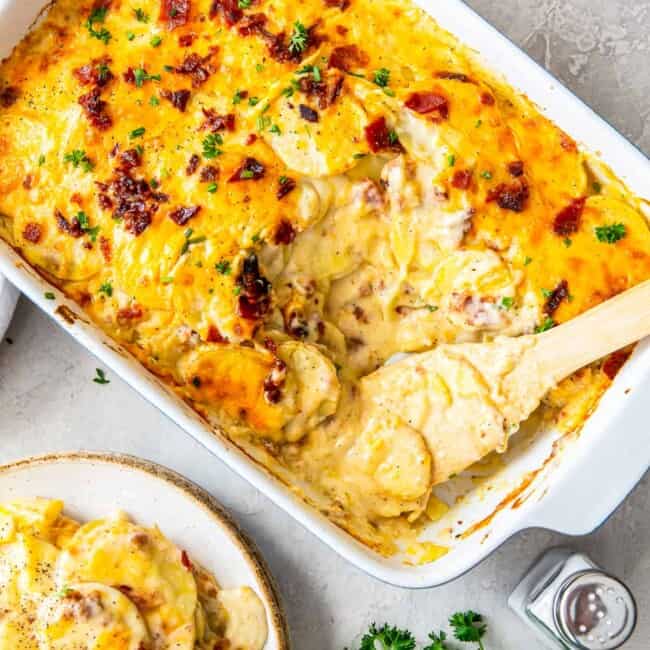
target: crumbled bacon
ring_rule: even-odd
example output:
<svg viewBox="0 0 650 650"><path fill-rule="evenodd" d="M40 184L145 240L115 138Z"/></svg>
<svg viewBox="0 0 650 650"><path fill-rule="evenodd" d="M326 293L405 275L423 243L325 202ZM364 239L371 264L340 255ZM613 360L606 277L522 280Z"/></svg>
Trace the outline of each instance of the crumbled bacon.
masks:
<svg viewBox="0 0 650 650"><path fill-rule="evenodd" d="M193 43L197 37L194 33L190 33L188 34L184 34L178 37L178 42L180 47L190 47Z"/></svg>
<svg viewBox="0 0 650 650"><path fill-rule="evenodd" d="M19 95L19 91L17 87L13 86L5 86L0 92L0 106L7 108L11 107L17 100Z"/></svg>
<svg viewBox="0 0 650 650"><path fill-rule="evenodd" d="M219 168L215 166L210 165L203 167L200 173L200 182L212 182L217 180L219 176Z"/></svg>
<svg viewBox="0 0 650 650"><path fill-rule="evenodd" d="M257 135L252 133L247 136L245 143L247 146L251 146L253 144L257 141Z"/></svg>
<svg viewBox="0 0 650 650"><path fill-rule="evenodd" d="M210 18L213 19L218 15L222 16L228 26L231 27L241 20L245 14L239 7L238 0L213 0L209 13Z"/></svg>
<svg viewBox="0 0 650 650"><path fill-rule="evenodd" d="M486 199L487 202L496 201L500 208L516 212L523 211L530 193L528 185L525 179L519 179L510 184L502 183L491 189L488 193Z"/></svg>
<svg viewBox="0 0 650 650"><path fill-rule="evenodd" d="M309 96L315 96L318 100L319 109L324 110L334 103L342 93L344 82L344 77L338 74L325 81L316 82L311 76L305 76L300 79L299 84L300 90Z"/></svg>
<svg viewBox="0 0 650 650"><path fill-rule="evenodd" d="M136 149L129 149L120 154L119 161L119 165L121 170L127 171L132 169L141 165L141 156L140 152Z"/></svg>
<svg viewBox="0 0 650 650"><path fill-rule="evenodd" d="M339 69L348 72L353 68L363 67L369 64L369 58L367 54L356 45L351 45L339 46L334 48L329 58L329 67Z"/></svg>
<svg viewBox="0 0 650 650"><path fill-rule="evenodd" d="M120 325L128 325L131 321L138 320L142 318L144 314L142 307L136 303L121 309L117 312L117 320Z"/></svg>
<svg viewBox="0 0 650 650"><path fill-rule="evenodd" d="M175 68L175 73L191 76L193 87L199 87L206 81L215 70L213 66L209 63L215 51L203 57L196 53L192 53L186 56L181 64Z"/></svg>
<svg viewBox="0 0 650 650"><path fill-rule="evenodd" d="M55 216L59 230L75 238L79 238L83 235L83 231L79 222L76 217L69 221L66 218L58 209L55 212Z"/></svg>
<svg viewBox="0 0 650 650"><path fill-rule="evenodd" d="M188 22L190 13L190 0L161 0L161 5L160 20L167 23L167 26L170 31L180 26L184 25Z"/></svg>
<svg viewBox="0 0 650 650"><path fill-rule="evenodd" d="M272 404L276 404L282 400L282 388L284 385L286 380L287 368L286 364L280 359L276 358L269 374L265 379L263 384L264 394L267 401Z"/></svg>
<svg viewBox="0 0 650 650"><path fill-rule="evenodd" d="M523 161L517 160L519 161L513 161L508 164L508 171L512 176L517 178L523 175L524 171L524 165Z"/></svg>
<svg viewBox="0 0 650 650"><path fill-rule="evenodd" d="M188 103L191 96L191 90L185 89L170 91L165 89L161 92L161 96L171 102L172 105L181 112L185 112Z"/></svg>
<svg viewBox="0 0 650 650"><path fill-rule="evenodd" d="M267 22L267 18L264 14L256 13L244 17L238 27L239 34L243 36L249 36L256 33L261 33L264 29Z"/></svg>
<svg viewBox="0 0 650 650"><path fill-rule="evenodd" d="M215 325L209 325L207 334L206 341L210 343L225 343L229 340L223 336Z"/></svg>
<svg viewBox="0 0 650 650"><path fill-rule="evenodd" d="M107 67L110 62L108 58L94 60L90 63L73 70L73 74L82 85L92 85L100 87L106 86L114 77L113 73Z"/></svg>
<svg viewBox="0 0 650 650"><path fill-rule="evenodd" d="M258 260L255 253L251 252L244 260L241 273L237 279L237 285L240 289L238 304L238 314L243 318L249 320L257 320L263 317L268 311L270 307L270 296L271 284L260 272Z"/></svg>
<svg viewBox="0 0 650 650"><path fill-rule="evenodd" d="M449 103L446 97L437 92L429 91L412 93L406 101L404 106L420 114L427 114L436 112L441 119L447 119L449 112Z"/></svg>
<svg viewBox="0 0 650 650"><path fill-rule="evenodd" d="M276 197L280 200L286 196L295 189L297 185L295 180L288 177L284 177L280 180L278 189L276 193Z"/></svg>
<svg viewBox="0 0 650 650"><path fill-rule="evenodd" d="M464 83L471 83L472 81L466 74L449 71L439 71L435 73L435 77L439 79L448 80L458 81Z"/></svg>
<svg viewBox="0 0 650 650"><path fill-rule="evenodd" d="M399 152L403 150L396 135L393 131L389 130L386 121L384 117L380 117L365 127L365 136L371 151L376 152L387 150Z"/></svg>
<svg viewBox="0 0 650 650"><path fill-rule="evenodd" d="M572 153L576 153L578 149L576 143L570 136L563 132L561 134L560 141L561 147L566 151Z"/></svg>
<svg viewBox="0 0 650 650"><path fill-rule="evenodd" d="M583 198L574 199L569 205L561 210L555 217L553 225L553 230L557 235L566 237L578 231L586 200L583 196Z"/></svg>
<svg viewBox="0 0 650 650"><path fill-rule="evenodd" d="M562 280L548 297L544 306L543 310L547 315L552 316L556 312L563 300L567 299L569 295L568 281Z"/></svg>
<svg viewBox="0 0 650 650"><path fill-rule="evenodd" d="M103 236L100 236L99 242L100 250L107 264L111 262L112 258L112 248L110 240Z"/></svg>
<svg viewBox="0 0 650 650"><path fill-rule="evenodd" d="M350 5L350 0L324 0L326 7L337 8L342 11L346 10Z"/></svg>
<svg viewBox="0 0 650 650"><path fill-rule="evenodd" d="M22 185L24 189L29 190L30 190L32 186L33 178L31 174L27 174L23 180Z"/></svg>
<svg viewBox="0 0 650 650"><path fill-rule="evenodd" d="M42 228L39 224L32 222L26 224L22 234L24 239L32 243L38 243L42 236Z"/></svg>
<svg viewBox="0 0 650 650"><path fill-rule="evenodd" d="M487 106L491 106L495 104L495 101L494 96L487 92L483 92L480 96L480 103L483 105Z"/></svg>
<svg viewBox="0 0 650 650"><path fill-rule="evenodd" d="M620 350L615 352L607 357L603 364L602 369L606 376L611 380L613 380L630 356L630 352L627 350Z"/></svg>
<svg viewBox="0 0 650 650"><path fill-rule="evenodd" d="M78 103L82 106L87 117L93 126L102 131L109 129L112 125L112 120L106 111L106 102L101 99L99 88L95 87L88 93L79 98Z"/></svg>
<svg viewBox="0 0 650 650"><path fill-rule="evenodd" d="M451 182L452 186L458 189L467 189L470 187L472 176L472 170L457 170L454 174Z"/></svg>
<svg viewBox="0 0 650 650"><path fill-rule="evenodd" d="M181 226L185 225L201 211L201 206L188 206L186 207L179 207L170 212L169 216L177 225Z"/></svg>
<svg viewBox="0 0 650 650"><path fill-rule="evenodd" d="M319 121L319 116L317 111L310 107L304 104L300 104L299 107L300 116L305 120L309 122L315 123Z"/></svg>
<svg viewBox="0 0 650 650"><path fill-rule="evenodd" d="M197 154L193 154L190 159L186 168L185 172L187 176L193 175L197 170L199 166L201 159Z"/></svg>
<svg viewBox="0 0 650 650"><path fill-rule="evenodd" d="M277 245L288 245L292 243L296 236L296 232L292 224L287 220L282 220L278 225L274 237L274 243Z"/></svg>
<svg viewBox="0 0 650 650"><path fill-rule="evenodd" d="M106 193L102 192L97 196L99 205L103 210L107 210L112 209L113 205L112 200Z"/></svg>
<svg viewBox="0 0 650 650"><path fill-rule="evenodd" d="M201 129L210 131L214 133L225 130L232 131L235 129L235 115L231 113L223 115L217 114L216 110L203 108L202 110L205 117L203 124L201 125Z"/></svg>
<svg viewBox="0 0 650 650"><path fill-rule="evenodd" d="M250 180L260 180L265 174L265 168L262 163L251 157L247 157L241 165L228 180L229 183Z"/></svg>

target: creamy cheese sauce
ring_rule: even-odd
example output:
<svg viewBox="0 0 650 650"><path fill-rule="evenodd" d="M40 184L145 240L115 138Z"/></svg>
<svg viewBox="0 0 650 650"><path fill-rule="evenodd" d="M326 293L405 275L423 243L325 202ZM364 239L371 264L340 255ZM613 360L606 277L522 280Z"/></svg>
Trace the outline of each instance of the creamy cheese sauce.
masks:
<svg viewBox="0 0 650 650"><path fill-rule="evenodd" d="M47 278L84 307L89 316L222 432L299 494L365 543L388 555L429 521L432 487L463 467L459 460L504 447L515 416L531 410L499 393L499 378L477 356L454 357L446 344L490 341L500 336L525 338L503 346L503 364L513 363L532 332L555 326L650 276L650 245L645 202L633 196L611 172L478 61L476 56L407 0L345 0L340 2L260 0L243 9L233 0L149 0L87 4L60 0L0 67L0 235ZM408 363L372 376L393 354L430 352L426 381ZM379 404L372 393L394 386L394 398ZM476 425L482 439L458 434ZM543 392L550 387L531 376L532 385ZM592 381L601 387L600 363Z"/></svg>

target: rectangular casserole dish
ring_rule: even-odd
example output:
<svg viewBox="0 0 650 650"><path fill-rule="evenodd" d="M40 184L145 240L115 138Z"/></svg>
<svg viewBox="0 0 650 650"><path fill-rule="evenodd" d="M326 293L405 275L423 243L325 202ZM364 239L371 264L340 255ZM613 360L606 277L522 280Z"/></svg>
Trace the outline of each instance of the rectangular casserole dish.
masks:
<svg viewBox="0 0 650 650"><path fill-rule="evenodd" d="M247 456L221 433L214 431L164 385L90 323L84 312L41 278L9 247L0 241L0 271L101 360L211 451L343 556L374 577L404 587L430 587L449 581L471 568L515 532L536 525L571 534L584 534L594 529L612 512L650 466L650 449L644 425L642 385L650 370L650 346L641 344L579 434L561 445L555 444L560 434L551 430L537 436L530 445L518 445L490 489L476 490L452 511L454 523L460 522L452 551L434 563L417 566L406 565L401 557L381 558L313 510ZM418 3L443 27L480 53L485 66L499 72L503 61L508 61L506 80L538 105L543 113L590 150L602 152L602 158L638 196L646 196L650 167L648 159L534 62L458 0L437 3L422 0ZM47 3L42 0L0 0L0 57L8 54ZM433 539L447 520L432 525L423 536ZM56 301L44 299L45 291L56 294Z"/></svg>

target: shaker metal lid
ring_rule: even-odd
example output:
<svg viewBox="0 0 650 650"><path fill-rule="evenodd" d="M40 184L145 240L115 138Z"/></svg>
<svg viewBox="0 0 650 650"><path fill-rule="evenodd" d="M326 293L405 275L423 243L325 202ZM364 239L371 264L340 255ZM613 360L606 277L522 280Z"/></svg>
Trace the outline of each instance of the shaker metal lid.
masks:
<svg viewBox="0 0 650 650"><path fill-rule="evenodd" d="M636 606L633 596L625 585L617 579L600 571L590 570L572 575L563 582L554 599L553 613L555 623L565 642L578 650L614 650L627 641L633 632L636 622Z"/></svg>

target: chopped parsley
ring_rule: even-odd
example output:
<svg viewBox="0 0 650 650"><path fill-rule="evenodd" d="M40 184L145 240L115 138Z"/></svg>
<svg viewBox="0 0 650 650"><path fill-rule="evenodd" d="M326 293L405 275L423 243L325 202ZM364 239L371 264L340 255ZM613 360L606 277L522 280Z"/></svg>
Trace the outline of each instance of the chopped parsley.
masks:
<svg viewBox="0 0 650 650"><path fill-rule="evenodd" d="M259 103L260 99L258 97L254 97L254 96L249 98L248 102L250 106L255 106Z"/></svg>
<svg viewBox="0 0 650 650"><path fill-rule="evenodd" d="M424 307L431 313L433 313L439 310L439 307L435 305L428 304Z"/></svg>
<svg viewBox="0 0 650 650"><path fill-rule="evenodd" d="M81 211L76 214L76 219L82 231L89 236L89 239L94 243L100 230L100 226L90 227L89 221L88 217L85 212Z"/></svg>
<svg viewBox="0 0 650 650"><path fill-rule="evenodd" d="M238 0L238 8L241 9L249 9L252 3L252 0Z"/></svg>
<svg viewBox="0 0 650 650"><path fill-rule="evenodd" d="M136 87L141 88L146 81L161 81L161 75L157 74L153 75L146 72L146 70L142 67L134 69L133 73Z"/></svg>
<svg viewBox="0 0 650 650"><path fill-rule="evenodd" d="M251 170L246 169L242 171L240 175L242 179L249 179L254 177L254 172Z"/></svg>
<svg viewBox="0 0 650 650"><path fill-rule="evenodd" d="M390 144L393 145L397 144L399 140L397 133L394 129L392 129L388 131L388 139Z"/></svg>
<svg viewBox="0 0 650 650"><path fill-rule="evenodd" d="M149 101L149 104L152 106L156 106L160 105L160 101L157 97L153 96L152 96Z"/></svg>
<svg viewBox="0 0 650 650"><path fill-rule="evenodd" d="M212 182L207 186L207 190L208 192L213 194L217 192L218 188L218 184L216 182Z"/></svg>
<svg viewBox="0 0 650 650"><path fill-rule="evenodd" d="M622 223L614 223L609 225L599 226L595 228L595 233L598 240L603 243L613 244L619 241L625 237L627 233L625 225Z"/></svg>
<svg viewBox="0 0 650 650"><path fill-rule="evenodd" d="M307 47L309 39L309 33L306 27L301 22L297 20L294 24L288 47L289 51L294 54L304 52Z"/></svg>
<svg viewBox="0 0 650 650"><path fill-rule="evenodd" d="M240 104L242 99L242 94L240 90L237 90L233 96L232 100L232 104L235 105Z"/></svg>
<svg viewBox="0 0 650 650"><path fill-rule="evenodd" d="M450 153L447 157L447 162L449 167L451 167L455 166L456 159L455 155L451 154Z"/></svg>
<svg viewBox="0 0 650 650"><path fill-rule="evenodd" d="M231 272L231 263L226 260L222 260L215 264L215 268L220 274L225 275L229 275Z"/></svg>
<svg viewBox="0 0 650 650"><path fill-rule="evenodd" d="M541 290L542 295L546 298L550 298L553 294L553 292L554 291L543 288Z"/></svg>
<svg viewBox="0 0 650 650"><path fill-rule="evenodd" d="M565 237L563 240L565 247L569 248L572 244L572 239L568 237Z"/></svg>
<svg viewBox="0 0 650 650"><path fill-rule="evenodd" d="M278 125L275 125L275 124L270 127L269 131L277 135L281 135L281 130Z"/></svg>
<svg viewBox="0 0 650 650"><path fill-rule="evenodd" d="M355 153L353 156L354 159L361 159L367 157L368 154L364 153Z"/></svg>
<svg viewBox="0 0 650 650"><path fill-rule="evenodd" d="M258 131L262 131L271 126L271 118L267 116L261 114L258 118L256 123Z"/></svg>
<svg viewBox="0 0 650 650"><path fill-rule="evenodd" d="M132 139L138 138L143 136L146 132L146 128L144 127L139 127L135 129L129 134L129 138Z"/></svg>
<svg viewBox="0 0 650 650"><path fill-rule="evenodd" d="M174 282L174 278L171 276L165 276L161 278L161 282L166 285L168 284L172 284Z"/></svg>
<svg viewBox="0 0 650 650"><path fill-rule="evenodd" d="M475 128L480 128L482 125L483 121L480 119L479 118L475 124Z"/></svg>
<svg viewBox="0 0 650 650"><path fill-rule="evenodd" d="M415 637L408 631L389 626L388 624L378 627L373 623L366 634L362 637L360 650L373 650L380 648L383 650L415 650L416 646Z"/></svg>
<svg viewBox="0 0 650 650"><path fill-rule="evenodd" d="M110 383L110 380L106 379L106 377L105 373L102 369L98 368L96 368L96 377L92 380L96 383L101 385L105 385Z"/></svg>
<svg viewBox="0 0 650 650"><path fill-rule="evenodd" d="M92 171L94 165L83 150L74 150L69 152L64 155L64 161L72 164L74 168L79 168L80 166L83 171L88 172Z"/></svg>
<svg viewBox="0 0 650 650"><path fill-rule="evenodd" d="M55 294L52 292L45 292L44 295L45 298L49 300L55 300Z"/></svg>
<svg viewBox="0 0 650 650"><path fill-rule="evenodd" d="M505 310L509 310L514 304L514 298L512 297L503 297L500 304L500 307Z"/></svg>
<svg viewBox="0 0 650 650"><path fill-rule="evenodd" d="M485 170L480 174L482 178L486 179L487 180L491 180L493 177L492 173L488 170Z"/></svg>
<svg viewBox="0 0 650 650"><path fill-rule="evenodd" d="M542 333L551 329L556 325L555 321L550 316L546 316L545 320L541 324L535 328L535 333Z"/></svg>
<svg viewBox="0 0 650 650"><path fill-rule="evenodd" d="M600 182L596 181L595 180L592 184L592 187L595 193L600 194L602 191L602 186Z"/></svg>
<svg viewBox="0 0 650 650"><path fill-rule="evenodd" d="M282 185L286 184L289 180L288 176L282 175L279 178L279 183Z"/></svg>
<svg viewBox="0 0 650 650"><path fill-rule="evenodd" d="M252 243L258 243L262 241L260 233L256 233L252 238Z"/></svg>
<svg viewBox="0 0 650 650"><path fill-rule="evenodd" d="M386 68L380 68L374 72L373 78L373 82L380 87L385 88L389 85L390 79L390 71Z"/></svg>
<svg viewBox="0 0 650 650"><path fill-rule="evenodd" d="M296 71L295 75L302 75L311 74L315 82L319 83L322 79L322 75L319 67L315 65L306 65Z"/></svg>
<svg viewBox="0 0 650 650"><path fill-rule="evenodd" d="M127 31L126 33L126 37L128 41L133 41L135 38L135 33L131 31Z"/></svg>
<svg viewBox="0 0 650 650"><path fill-rule="evenodd" d="M112 297L113 293L113 288L111 283L109 282L103 282L99 288L99 293L102 293L109 297Z"/></svg>
<svg viewBox="0 0 650 650"><path fill-rule="evenodd" d="M233 293L235 296L239 296L241 292L241 286L238 286L238 285L233 288Z"/></svg>
<svg viewBox="0 0 650 650"><path fill-rule="evenodd" d="M140 8L136 8L138 9L134 9L134 14L136 18L139 22L148 23L150 19L149 15L142 9Z"/></svg>
<svg viewBox="0 0 650 650"><path fill-rule="evenodd" d="M532 257L528 256L526 256L524 260L524 266L527 266L532 263L533 259Z"/></svg>
<svg viewBox="0 0 650 650"><path fill-rule="evenodd" d="M98 30L94 26L99 23L104 23L108 9L109 8L105 7L96 7L89 16L85 24L88 31L91 36L107 44L111 38L111 33L104 27Z"/></svg>
<svg viewBox="0 0 650 650"><path fill-rule="evenodd" d="M258 73L262 73L264 70L264 65L260 63L256 64L255 68Z"/></svg>
<svg viewBox="0 0 650 650"><path fill-rule="evenodd" d="M219 149L219 145L223 145L223 138L218 134L209 134L202 142L203 149L202 153L204 158L208 159L212 159L217 157L223 152Z"/></svg>
<svg viewBox="0 0 650 650"><path fill-rule="evenodd" d="M46 160L45 155L41 154L38 159L38 163L39 167L44 165Z"/></svg>
<svg viewBox="0 0 650 650"><path fill-rule="evenodd" d="M162 38L159 36L154 36L150 41L150 45L155 48L156 47L160 46L162 42Z"/></svg>

